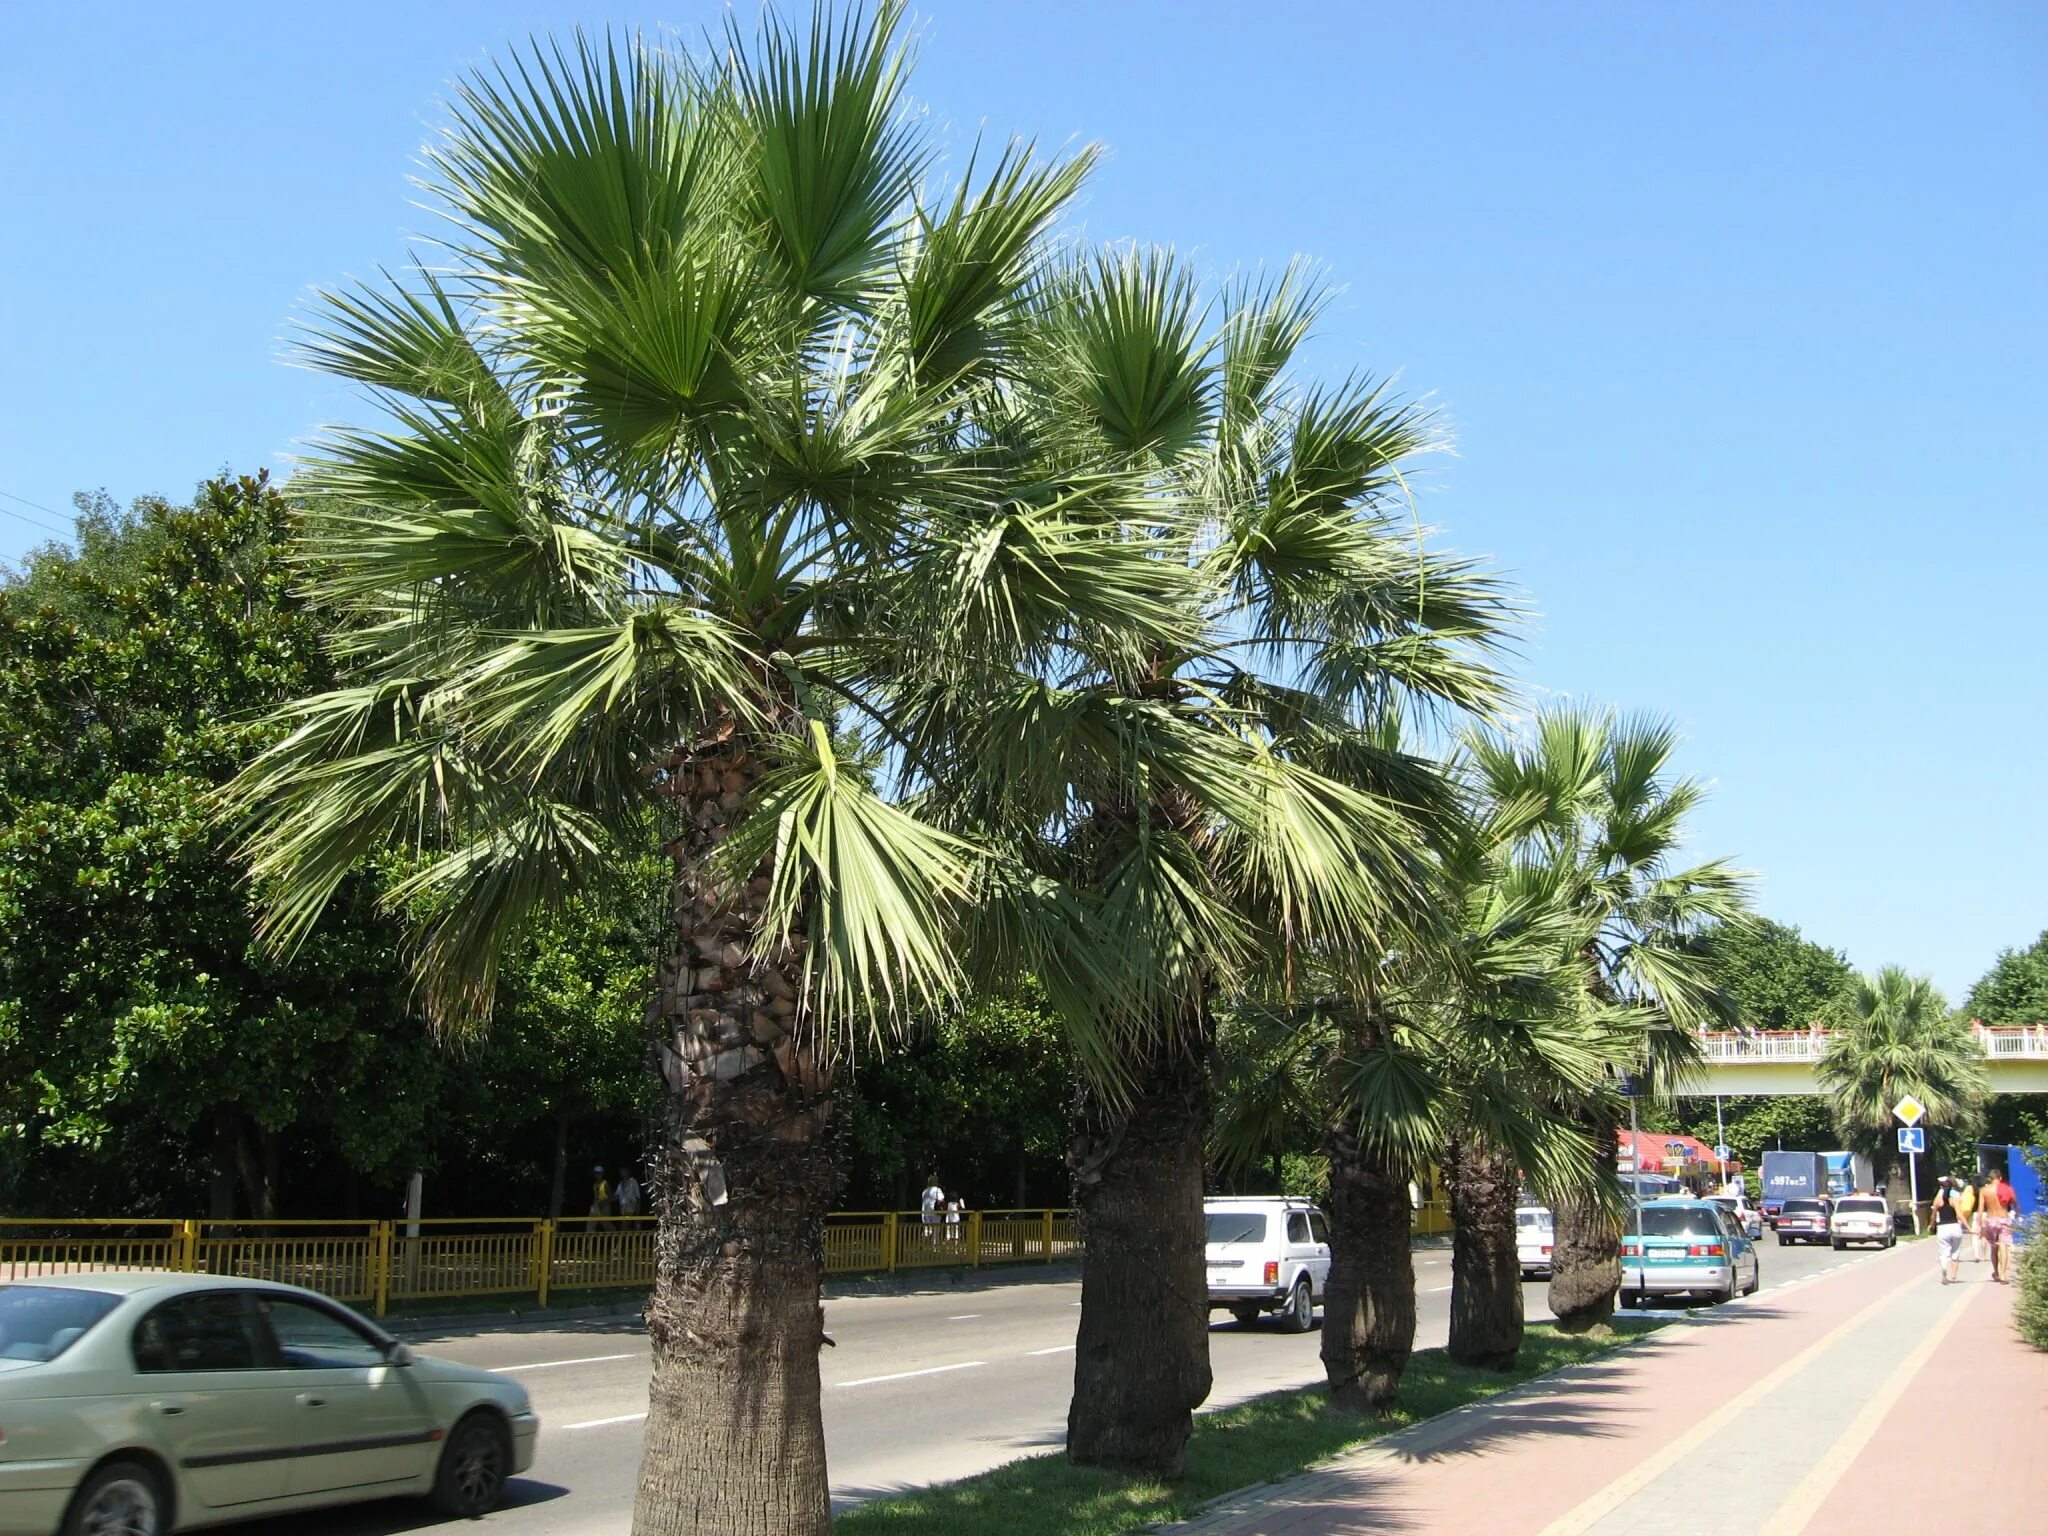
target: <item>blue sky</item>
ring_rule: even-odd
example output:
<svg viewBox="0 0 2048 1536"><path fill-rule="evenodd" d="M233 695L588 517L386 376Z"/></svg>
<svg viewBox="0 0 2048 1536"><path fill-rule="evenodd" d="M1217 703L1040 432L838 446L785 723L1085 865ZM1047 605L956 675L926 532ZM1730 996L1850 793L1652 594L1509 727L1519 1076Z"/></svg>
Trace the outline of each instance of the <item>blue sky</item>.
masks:
<svg viewBox="0 0 2048 1536"><path fill-rule="evenodd" d="M1672 714L1687 736L1683 766L1715 785L1695 845L1757 871L1763 909L1868 966L1898 961L1961 993L1998 951L2048 927L2040 766L2048 752L2040 685L2048 434L2048 10L2028 5L1351 5L922 0L917 97L957 148L980 133L1101 142L1109 151L1080 212L1088 235L1175 244L1215 272L1311 254L1346 286L1313 359L1320 370L1389 372L1441 404L1459 449L1429 468L1423 511L1452 547L1492 558L1537 610L1515 666L1532 690ZM0 493L0 552L10 559L60 525L75 489L182 495L216 468L283 467L292 443L319 423L363 414L348 392L278 363L278 338L308 287L403 260L406 234L430 228L406 180L447 81L517 37L580 23L701 32L714 8L362 0L345 7L14 2L0 66L0 350L16 383L0 420Z"/></svg>

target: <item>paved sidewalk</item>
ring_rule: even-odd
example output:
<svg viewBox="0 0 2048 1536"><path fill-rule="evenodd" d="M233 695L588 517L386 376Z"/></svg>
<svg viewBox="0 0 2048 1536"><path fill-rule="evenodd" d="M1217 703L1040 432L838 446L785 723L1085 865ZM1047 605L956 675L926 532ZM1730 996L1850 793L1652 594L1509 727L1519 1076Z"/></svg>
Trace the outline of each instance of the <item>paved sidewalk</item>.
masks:
<svg viewBox="0 0 2048 1536"><path fill-rule="evenodd" d="M2048 1399L2048 1355L2026 1347L2010 1327L2011 1289L1989 1284L1987 1266L1967 1265L1961 1285L1940 1286L1931 1243L1909 1245L1671 1326L1634 1347L1402 1432L1286 1483L1251 1491L1170 1530L1180 1536L1341 1536L1375 1531L1444 1536L1805 1536L1867 1530L1926 1504L1917 1474L1933 1453L1994 1454L2009 1473L1994 1502L2004 1511L2048 1508L2048 1457L2039 1452Z"/></svg>

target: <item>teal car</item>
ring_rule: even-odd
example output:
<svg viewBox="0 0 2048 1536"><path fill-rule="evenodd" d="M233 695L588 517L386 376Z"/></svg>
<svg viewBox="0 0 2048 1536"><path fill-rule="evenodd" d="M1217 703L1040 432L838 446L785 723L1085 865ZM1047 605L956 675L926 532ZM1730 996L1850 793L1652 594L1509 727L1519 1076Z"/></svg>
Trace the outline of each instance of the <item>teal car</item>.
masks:
<svg viewBox="0 0 2048 1536"><path fill-rule="evenodd" d="M1622 1306L1641 1306L1657 1298L1686 1297L1719 1302L1754 1293L1760 1286L1760 1261L1757 1248L1724 1207L1710 1200L1680 1198L1651 1201L1632 1212L1622 1243Z"/></svg>
<svg viewBox="0 0 2048 1536"><path fill-rule="evenodd" d="M475 1517L497 1504L507 1478L531 1466L539 1426L523 1387L503 1375L419 1356L345 1308L310 1291L252 1280L169 1272L42 1276L0 1283L0 1536L153 1536L245 1518L402 1495L427 1497L448 1514Z"/></svg>

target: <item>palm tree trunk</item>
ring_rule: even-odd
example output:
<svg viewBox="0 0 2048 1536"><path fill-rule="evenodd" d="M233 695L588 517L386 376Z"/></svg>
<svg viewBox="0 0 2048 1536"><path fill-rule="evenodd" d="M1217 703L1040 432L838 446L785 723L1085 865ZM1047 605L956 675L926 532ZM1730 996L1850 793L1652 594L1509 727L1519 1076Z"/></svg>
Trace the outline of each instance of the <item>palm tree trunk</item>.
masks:
<svg viewBox="0 0 2048 1536"><path fill-rule="evenodd" d="M1333 1404L1349 1410L1383 1412L1393 1403L1412 1350L1416 1323L1416 1292L1411 1247L1411 1208L1406 1175L1365 1151L1349 1124L1334 1124L1325 1138L1330 1167L1329 1199L1331 1266L1325 1289L1321 1353Z"/></svg>
<svg viewBox="0 0 2048 1536"><path fill-rule="evenodd" d="M1148 1044L1133 1065L1128 1095L1116 1103L1084 1085L1079 1096L1070 1153L1084 1258L1074 1389L1068 1424L1067 1457L1076 1464L1114 1467L1170 1478L1181 1475L1193 1414L1211 1389L1202 1195L1213 1086L1213 1034L1205 1009L1194 1014Z"/></svg>
<svg viewBox="0 0 2048 1536"><path fill-rule="evenodd" d="M827 1135L834 1073L798 1031L801 957L792 945L772 946L764 935L765 871L735 889L712 884L705 862L742 810L763 765L738 745L726 742L672 763L670 788L687 824L673 845L676 948L663 963L654 1013L660 1063L669 1087L667 1131L658 1161L656 1282L646 1319L653 1345L653 1376L633 1530L636 1536L825 1536L831 1525L817 1358L823 1340L821 1222L838 1188L839 1166Z"/></svg>
<svg viewBox="0 0 2048 1536"><path fill-rule="evenodd" d="M1593 1190L1559 1200L1554 1210L1553 1270L1547 1299L1560 1333L1583 1333L1611 1325L1621 1278L1619 1257L1620 1229L1615 1217ZM1616 1166L1617 1129L1610 1115L1596 1114L1583 1126L1594 1139L1596 1165L1612 1174Z"/></svg>
<svg viewBox="0 0 2048 1536"><path fill-rule="evenodd" d="M1505 1372L1515 1369L1525 1327L1516 1226L1518 1179L1513 1158L1460 1137L1452 1140L1444 1156L1453 1229L1453 1276L1448 1354L1456 1363Z"/></svg>

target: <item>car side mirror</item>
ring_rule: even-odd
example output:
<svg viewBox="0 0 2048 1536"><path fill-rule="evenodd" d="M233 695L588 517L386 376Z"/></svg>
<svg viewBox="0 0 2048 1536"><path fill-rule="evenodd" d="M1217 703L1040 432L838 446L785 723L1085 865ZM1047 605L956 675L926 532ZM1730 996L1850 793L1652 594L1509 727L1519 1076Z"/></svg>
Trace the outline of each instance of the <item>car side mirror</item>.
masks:
<svg viewBox="0 0 2048 1536"><path fill-rule="evenodd" d="M408 1345L402 1342L394 1341L386 1348L385 1357L388 1364L398 1367L412 1366L415 1362L416 1358Z"/></svg>

